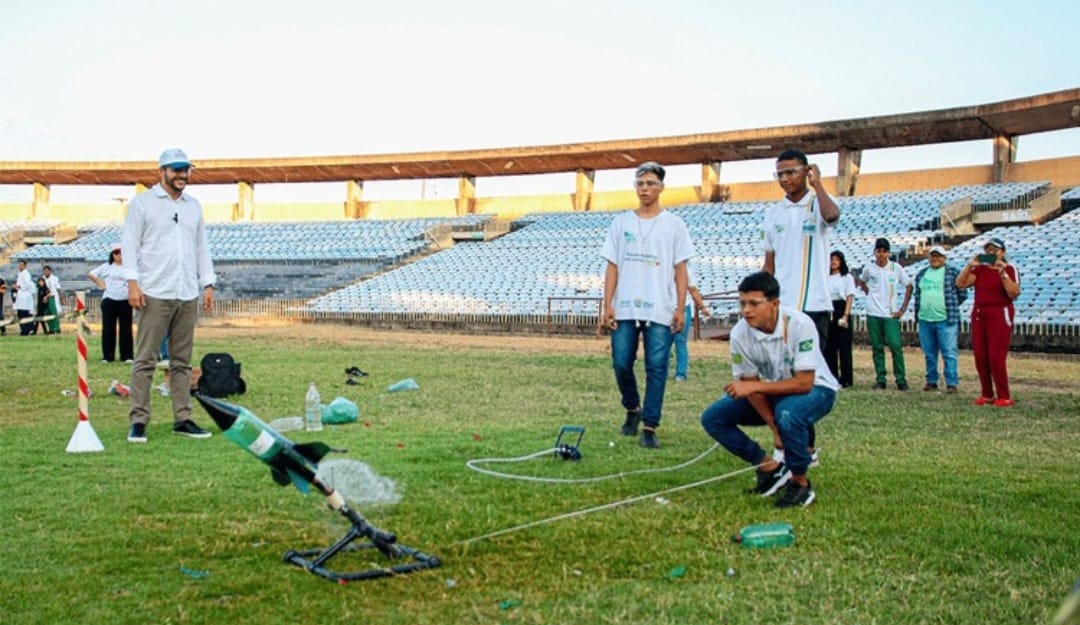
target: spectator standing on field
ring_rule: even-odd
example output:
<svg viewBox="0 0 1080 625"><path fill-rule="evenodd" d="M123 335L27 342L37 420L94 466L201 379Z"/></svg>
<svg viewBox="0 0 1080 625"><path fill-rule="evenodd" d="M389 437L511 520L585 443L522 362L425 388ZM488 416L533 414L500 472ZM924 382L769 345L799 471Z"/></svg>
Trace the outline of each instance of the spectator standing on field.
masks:
<svg viewBox="0 0 1080 625"><path fill-rule="evenodd" d="M60 321L62 313L62 292L59 279L52 270L51 266L45 265L43 268L43 276L49 289L47 312L44 314L52 315L53 318L48 321L48 331L53 334L60 333L61 330ZM44 313L39 312L39 315Z"/></svg>
<svg viewBox="0 0 1080 625"><path fill-rule="evenodd" d="M830 256L830 271L828 286L833 308L824 355L831 373L836 376L842 388L851 387L853 383L851 311L855 293L855 281L849 270L844 254L839 251L833 251Z"/></svg>
<svg viewBox="0 0 1080 625"><path fill-rule="evenodd" d="M35 320L31 334L37 335L40 328L41 333L46 335L51 333L51 322L44 317L53 315L52 308L50 304L50 290L46 279L42 276L37 279L35 292L36 298L36 311Z"/></svg>
<svg viewBox="0 0 1080 625"><path fill-rule="evenodd" d="M212 434L193 423L190 396L193 341L200 300L204 311L212 310L215 278L201 204L185 191L193 165L181 149L169 149L159 156L160 183L135 197L128 207L122 234L122 267L128 283L128 300L132 308L139 311L135 356L130 385L131 400L129 442L147 443L146 426L150 419L150 388L162 338L169 333L170 364L168 374L174 418L173 433L194 438L208 438Z"/></svg>
<svg viewBox="0 0 1080 625"><path fill-rule="evenodd" d="M944 374L947 393L954 394L958 392L958 341L960 318L960 306L966 299L967 293L956 284L959 272L947 262L947 251L941 246L934 246L928 255L929 265L918 272L914 278L915 292L914 306L921 348L924 352L926 367L926 382L923 391L938 391L939 387L938 357L939 353L944 366Z"/></svg>
<svg viewBox="0 0 1080 625"><path fill-rule="evenodd" d="M132 325L133 313L128 298L128 286L122 267L122 251L119 247L112 250L108 261L89 272L88 276L94 284L103 290L101 301L102 321L102 352L103 362L113 362L116 358L116 345L119 338L120 361L134 362Z"/></svg>
<svg viewBox="0 0 1080 625"><path fill-rule="evenodd" d="M765 210L761 234L761 248L764 253L762 270L776 277L780 287L780 298L784 306L803 312L812 319L818 333L817 349L824 350L827 344L832 305L828 290L829 262L829 231L840 220L840 210L823 186L818 165L809 163L806 155L798 150L790 149L782 152L776 159L774 176L786 196ZM809 432L809 445L812 453L816 444L816 430L812 423Z"/></svg>
<svg viewBox="0 0 1080 625"><path fill-rule="evenodd" d="M660 208L659 198L664 189L665 169L655 162L645 162L637 168L634 180L640 207L615 216L600 255L607 261L604 288L604 322L610 330L613 368L626 416L621 432L627 436L636 436L639 424L643 425L640 442L642 447L652 449L660 447L656 432L661 420L665 388L668 374L673 334L682 330L686 322L684 309L688 280L686 262L696 254L686 225L681 218ZM644 343L646 384L643 404L638 388L634 368L639 341Z"/></svg>
<svg viewBox="0 0 1080 625"><path fill-rule="evenodd" d="M972 257L955 281L957 286L964 289L975 286L971 322L972 347L976 367L980 380L981 394L974 404L1007 407L1015 405L1010 393L1007 365L1007 358L1015 317L1013 302L1021 293L1019 270L1005 258L1005 241L995 236L984 245L984 254Z"/></svg>
<svg viewBox="0 0 1080 625"><path fill-rule="evenodd" d="M20 335L24 336L31 335L34 329L34 323L31 319L34 315L36 296L36 287L27 267L26 261L20 260L18 264L18 273L15 285L16 293L13 302L13 307L19 320Z"/></svg>
<svg viewBox="0 0 1080 625"><path fill-rule="evenodd" d="M878 238L875 243L874 262L864 267L858 279L858 285L867 296L866 303L867 327L872 348L872 356L876 377L874 388L878 390L886 390L885 346L889 347L892 356L893 372L898 390L909 391L900 332L900 319L908 307L913 288L911 279L900 264L890 259L891 246L886 238ZM905 288L901 306L896 306L897 289Z"/></svg>
<svg viewBox="0 0 1080 625"><path fill-rule="evenodd" d="M682 330L673 336L673 342L676 361L674 380L678 382L685 381L688 376L689 359L688 338L693 322L693 304L687 302L684 311L685 322ZM692 271L687 267L688 279L687 293L693 301L701 315L705 317L710 317L706 304L694 283Z"/></svg>

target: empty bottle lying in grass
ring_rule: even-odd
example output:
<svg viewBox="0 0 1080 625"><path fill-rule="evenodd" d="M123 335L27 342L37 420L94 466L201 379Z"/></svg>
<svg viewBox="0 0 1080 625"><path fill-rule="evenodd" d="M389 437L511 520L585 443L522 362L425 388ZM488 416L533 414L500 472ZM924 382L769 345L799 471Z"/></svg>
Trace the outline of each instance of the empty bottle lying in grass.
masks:
<svg viewBox="0 0 1080 625"><path fill-rule="evenodd" d="M767 523L747 526L731 537L732 541L748 548L766 548L791 545L795 540L795 536L792 525L786 523Z"/></svg>

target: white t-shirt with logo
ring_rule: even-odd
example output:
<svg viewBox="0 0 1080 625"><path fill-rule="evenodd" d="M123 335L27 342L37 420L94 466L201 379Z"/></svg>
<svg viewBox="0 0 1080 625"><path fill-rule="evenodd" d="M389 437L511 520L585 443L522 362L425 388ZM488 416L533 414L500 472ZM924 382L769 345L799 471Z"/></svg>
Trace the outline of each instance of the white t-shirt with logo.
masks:
<svg viewBox="0 0 1080 625"><path fill-rule="evenodd" d="M670 326L676 307L675 266L690 259L696 254L685 222L677 216L663 210L654 218L642 219L632 210L615 216L601 252L602 257L618 267L618 277L613 300L616 320L640 320Z"/></svg>
<svg viewBox="0 0 1080 625"><path fill-rule="evenodd" d="M806 314L781 305L778 321L772 333L765 333L750 326L745 319L740 319L730 333L730 344L733 376L737 379L753 377L772 382L793 378L796 371L815 371L815 386L824 386L835 391L841 386L831 373L821 353L816 325Z"/></svg>
<svg viewBox="0 0 1080 625"><path fill-rule="evenodd" d="M890 260L883 268L875 262L870 263L863 267L860 277L861 281L867 284L868 291L866 297L866 315L876 317L891 317L893 313L899 310L898 293L902 293L905 287L912 284L912 280L902 266Z"/></svg>
<svg viewBox="0 0 1080 625"><path fill-rule="evenodd" d="M799 202L792 202L786 197L765 209L761 237L761 250L774 253L774 275L781 287L780 298L784 305L803 311L832 311L832 306L828 291L827 282L830 271L830 255L829 232L834 224L827 223L821 215L819 203L813 191L808 191Z"/></svg>
<svg viewBox="0 0 1080 625"><path fill-rule="evenodd" d="M829 294L831 300L846 300L849 295L855 296L856 287L853 276L849 273L842 275L838 273L836 274L830 274L827 281Z"/></svg>

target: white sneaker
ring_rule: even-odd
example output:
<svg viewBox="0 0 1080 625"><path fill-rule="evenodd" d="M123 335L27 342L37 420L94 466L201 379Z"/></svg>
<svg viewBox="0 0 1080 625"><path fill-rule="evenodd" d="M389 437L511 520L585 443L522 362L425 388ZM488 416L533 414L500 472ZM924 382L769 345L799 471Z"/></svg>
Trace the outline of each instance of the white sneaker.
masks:
<svg viewBox="0 0 1080 625"><path fill-rule="evenodd" d="M811 453L811 460L808 466L812 468L820 466L819 455L818 449Z"/></svg>

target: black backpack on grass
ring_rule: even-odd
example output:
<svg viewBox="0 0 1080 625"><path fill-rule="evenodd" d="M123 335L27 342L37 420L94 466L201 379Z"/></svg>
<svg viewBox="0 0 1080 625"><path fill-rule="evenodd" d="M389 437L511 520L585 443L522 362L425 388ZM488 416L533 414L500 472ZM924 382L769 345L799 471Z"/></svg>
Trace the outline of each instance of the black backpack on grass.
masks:
<svg viewBox="0 0 1080 625"><path fill-rule="evenodd" d="M208 353L201 359L201 375L197 384L199 392L204 395L211 397L219 398L237 394L244 394L246 390L246 384L241 375L241 365L235 362L229 353Z"/></svg>

